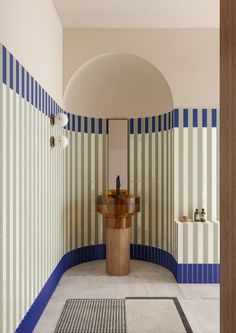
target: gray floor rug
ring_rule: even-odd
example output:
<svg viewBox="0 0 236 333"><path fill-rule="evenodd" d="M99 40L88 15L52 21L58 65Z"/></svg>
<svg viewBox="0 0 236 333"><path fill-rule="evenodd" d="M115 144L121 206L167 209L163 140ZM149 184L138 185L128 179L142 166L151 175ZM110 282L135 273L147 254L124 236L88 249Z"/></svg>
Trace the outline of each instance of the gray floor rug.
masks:
<svg viewBox="0 0 236 333"><path fill-rule="evenodd" d="M114 333L126 333L125 322L125 300L121 299L68 299L63 309L63 310L56 328L55 333Z"/></svg>
<svg viewBox="0 0 236 333"><path fill-rule="evenodd" d="M193 332L190 326L179 302L177 298L164 297L158 298L136 298L116 299L71 299L67 300L54 333L191 333Z"/></svg>

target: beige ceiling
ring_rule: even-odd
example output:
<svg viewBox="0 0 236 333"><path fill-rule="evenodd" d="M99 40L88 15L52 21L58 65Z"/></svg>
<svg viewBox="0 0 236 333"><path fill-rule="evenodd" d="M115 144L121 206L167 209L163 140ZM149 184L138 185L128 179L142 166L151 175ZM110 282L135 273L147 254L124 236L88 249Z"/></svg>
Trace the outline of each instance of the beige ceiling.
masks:
<svg viewBox="0 0 236 333"><path fill-rule="evenodd" d="M72 77L67 86L64 96L64 109L71 113L93 117L116 118L125 118L151 116L168 112L173 109L173 100L169 85L159 70L147 61L142 58L133 55L125 54L106 54L94 58L83 65L78 70Z"/></svg>
<svg viewBox="0 0 236 333"><path fill-rule="evenodd" d="M139 27L150 28L178 28L191 27L195 28L204 27L210 27L214 28L219 27L219 0L52 0L60 18L63 26L77 28L83 27L104 28L135 28Z"/></svg>

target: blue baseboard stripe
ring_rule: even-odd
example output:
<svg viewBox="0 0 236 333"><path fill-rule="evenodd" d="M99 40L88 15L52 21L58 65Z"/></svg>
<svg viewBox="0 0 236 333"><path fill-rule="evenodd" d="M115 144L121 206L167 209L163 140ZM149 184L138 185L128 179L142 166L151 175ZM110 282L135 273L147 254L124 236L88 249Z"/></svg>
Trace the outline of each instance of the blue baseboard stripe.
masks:
<svg viewBox="0 0 236 333"><path fill-rule="evenodd" d="M32 333L49 300L51 297L59 281L66 270L76 265L90 261L105 259L106 257L106 253L105 244L87 246L73 250L65 254L59 262L41 291L28 311L16 330L15 333ZM173 273L178 283L219 283L219 276L220 264L178 264L173 256L169 253L161 249L143 245L131 244L131 259L140 260L158 264L165 267Z"/></svg>
<svg viewBox="0 0 236 333"><path fill-rule="evenodd" d="M165 267L172 272L175 278L178 283L220 283L220 264L191 264L193 263L183 264L177 263L174 257L169 253L161 249L143 245L131 244L131 259L141 260L151 262Z"/></svg>
<svg viewBox="0 0 236 333"><path fill-rule="evenodd" d="M105 245L94 245L76 249L69 252L65 254L59 262L41 291L28 311L18 327L15 332L18 333L32 333L49 300L51 297L58 283L65 271L74 266L82 263L94 260L105 259Z"/></svg>

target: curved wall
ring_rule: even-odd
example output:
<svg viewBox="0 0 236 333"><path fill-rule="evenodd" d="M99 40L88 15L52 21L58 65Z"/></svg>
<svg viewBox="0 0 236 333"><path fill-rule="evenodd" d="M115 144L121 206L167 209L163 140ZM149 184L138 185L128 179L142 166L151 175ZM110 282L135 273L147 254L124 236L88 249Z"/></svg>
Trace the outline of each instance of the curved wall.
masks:
<svg viewBox="0 0 236 333"><path fill-rule="evenodd" d="M104 231L102 219L96 212L95 201L97 194L107 193L107 120L76 116L68 113L69 121L66 130L50 126L49 115L63 111L38 83L4 47L0 44L0 103L1 107L0 130L2 137L0 144L1 171L0 176L1 187L0 204L1 221L0 236L3 250L0 254L1 281L0 286L3 297L0 319L0 327L2 333L32 331L63 272L72 265L91 260L104 258ZM206 176L206 167L210 171L216 160L211 151L211 145L214 139L211 128L216 128L216 110L198 110L197 114L190 110L177 110L157 117L133 119L129 120L130 142L130 191L142 195L142 210L133 222L132 239L131 254L133 258L162 264L173 272L179 282L219 282L219 267L218 248L213 248L213 242L217 244L218 228L207 227L206 231L198 229L193 243L189 243L194 231L190 228L181 230L173 219L178 213L173 205L176 186L173 182L176 166L175 153L173 165L173 147L184 146L191 138L191 130L197 123L199 155L203 148L201 181ZM65 133L69 138L69 147L65 150L50 149L50 136ZM183 253L194 253L194 249L206 249L204 256L188 257ZM215 185L213 176L212 181L207 183L207 192L210 198ZM193 156L185 148L182 157ZM198 197L205 196L200 184ZM205 153L206 142L209 155L209 161ZM177 188L184 187L185 182L179 182ZM212 205L211 214L215 211ZM187 190L192 191L188 184Z"/></svg>
<svg viewBox="0 0 236 333"><path fill-rule="evenodd" d="M218 109L176 109L166 114L156 116L129 120L129 190L131 194L141 195L141 211L133 217L131 243L158 248L171 254L179 264L219 264L219 222L219 209L218 205L219 199L219 152ZM67 166L66 177L69 185L66 198L67 244L66 249L70 250L82 246L101 244L105 242L102 218L96 211L96 195L107 193L107 134L109 130L105 119L98 119L69 115L70 121L67 129L70 142L70 146L66 153ZM179 216L186 215L192 217L195 209L206 208L209 223L204 225L191 223L187 224L178 223ZM99 128L99 124L104 127Z"/></svg>
<svg viewBox="0 0 236 333"><path fill-rule="evenodd" d="M132 243L153 246L172 254L178 263L193 264L211 263L215 264L219 263L219 121L219 109L198 109L175 109L167 114L144 118L130 119L129 124L129 191L141 197L141 210L135 217L132 226ZM193 214L196 208L206 210L208 222L204 224L190 223L178 223L179 218L184 215L193 218Z"/></svg>
<svg viewBox="0 0 236 333"><path fill-rule="evenodd" d="M102 216L96 212L96 196L102 194L107 194L107 183L108 179L107 164L108 155L107 152L108 143L107 128L107 120L100 118L92 118L73 115L68 113L69 121L67 128L67 135L69 140L69 144L66 150L66 176L65 180L66 186L66 197L64 203L66 226L66 250L69 251L78 247L104 243L104 232Z"/></svg>
<svg viewBox="0 0 236 333"><path fill-rule="evenodd" d="M136 214L132 226L132 242L136 244L140 244L152 246L166 251L172 254L177 258L177 247L172 240L175 239L173 227L174 214L173 209L173 193L174 187L173 170L174 166L173 161L174 144L173 137L173 112L169 112L158 116L134 119L130 119L129 134L129 191L141 196L141 204L140 213Z"/></svg>

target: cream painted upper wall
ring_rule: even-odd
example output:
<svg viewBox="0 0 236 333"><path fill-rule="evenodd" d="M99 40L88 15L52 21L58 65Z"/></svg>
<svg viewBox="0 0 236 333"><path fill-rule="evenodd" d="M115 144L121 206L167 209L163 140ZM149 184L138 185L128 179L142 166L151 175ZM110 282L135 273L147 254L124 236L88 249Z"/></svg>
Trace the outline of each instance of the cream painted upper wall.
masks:
<svg viewBox="0 0 236 333"><path fill-rule="evenodd" d="M92 117L99 117L121 119L132 118L143 114L144 110L146 116L151 116L157 114L167 113L173 109L173 98L168 84L163 76L157 68L142 58L132 55L112 53L96 57L84 64L73 76L68 85L64 94L63 101L63 106L66 111L75 114Z"/></svg>
<svg viewBox="0 0 236 333"><path fill-rule="evenodd" d="M8 49L24 66L57 102L61 104L62 100L62 40L63 34L61 24L53 4L51 0L0 0L0 42L4 44Z"/></svg>
<svg viewBox="0 0 236 333"><path fill-rule="evenodd" d="M53 0L58 13L62 21L64 27L71 28L160 28L177 28L204 27L219 28L219 0L142 0L101 0L97 1L91 0Z"/></svg>
<svg viewBox="0 0 236 333"><path fill-rule="evenodd" d="M106 53L126 53L135 55L142 57L150 62L160 70L168 82L173 95L175 107L219 107L219 29L82 29L76 28L74 29L64 29L63 54L63 82L64 90L71 77L83 63L96 56Z"/></svg>

